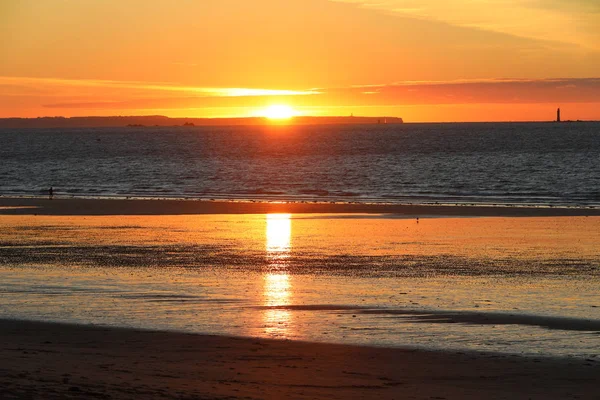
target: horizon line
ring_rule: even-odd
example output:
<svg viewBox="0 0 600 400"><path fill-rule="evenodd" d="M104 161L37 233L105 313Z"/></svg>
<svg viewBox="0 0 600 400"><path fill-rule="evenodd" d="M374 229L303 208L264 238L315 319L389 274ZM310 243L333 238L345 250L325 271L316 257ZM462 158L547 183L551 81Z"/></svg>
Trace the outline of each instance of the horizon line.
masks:
<svg viewBox="0 0 600 400"><path fill-rule="evenodd" d="M385 119L400 120L404 124L440 124L463 123L556 123L589 122L600 122L600 120L584 120L580 119L574 120L565 120L558 122L552 119L526 120L496 120L474 121L463 121L459 120L451 121L413 121L407 122L402 117L385 115L379 116L347 115L298 115L285 119L278 120L262 116L219 117L172 117L160 114L149 114L147 115L109 115L95 116L91 115L83 116L48 116L26 117L17 116L5 117L0 117L0 121L11 120L29 120L31 121L45 119L94 119L127 118L158 118L170 120L204 120L202 121L253 120L263 121L270 125L294 125L293 120L312 119L372 119L370 120ZM150 125L148 127L154 127Z"/></svg>

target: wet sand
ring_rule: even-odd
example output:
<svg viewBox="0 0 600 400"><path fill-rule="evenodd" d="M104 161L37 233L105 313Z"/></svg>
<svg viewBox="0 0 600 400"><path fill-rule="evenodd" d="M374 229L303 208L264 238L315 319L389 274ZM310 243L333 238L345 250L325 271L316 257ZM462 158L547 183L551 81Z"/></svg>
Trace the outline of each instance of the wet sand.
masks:
<svg viewBox="0 0 600 400"><path fill-rule="evenodd" d="M5 320L0 322L0 398L84 399L88 398L133 399L145 398L192 399L359 399L365 398L400 399L597 399L600 380L600 360L527 358L515 356L471 353L449 353L242 338L211 336Z"/></svg>
<svg viewBox="0 0 600 400"><path fill-rule="evenodd" d="M359 203L327 203L293 202L288 203L192 200L148 199L115 199L55 198L51 200L44 198L18 198L0 197L0 215L167 215L220 214L264 214L273 213L314 214L323 213L332 214L336 213L395 214L410 217L443 216L494 216L517 217L556 216L600 216L600 208L579 208L500 206L454 205L371 204Z"/></svg>
<svg viewBox="0 0 600 400"><path fill-rule="evenodd" d="M437 352L290 341L131 330L127 329L0 320L0 398L33 399L131 399L150 398L179 399L523 399L597 399L600 382L600 354L590 354L588 358L541 358L474 352ZM396 214L401 217L450 216L575 216L600 215L599 209L449 206L287 203L260 203L165 200L27 199L0 198L0 215L157 215L303 213L349 213ZM445 313L422 316L402 313L414 319L440 319L449 324L530 324L551 329L583 330L583 334L596 335L597 322L555 318L525 319L509 316ZM3 217L7 220L21 217Z"/></svg>

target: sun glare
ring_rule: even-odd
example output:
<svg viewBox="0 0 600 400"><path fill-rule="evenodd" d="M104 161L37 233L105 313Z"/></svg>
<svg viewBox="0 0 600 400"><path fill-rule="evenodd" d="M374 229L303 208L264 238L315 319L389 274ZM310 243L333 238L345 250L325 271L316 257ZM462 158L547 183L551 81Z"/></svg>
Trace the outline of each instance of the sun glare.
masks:
<svg viewBox="0 0 600 400"><path fill-rule="evenodd" d="M265 109L262 114L267 118L273 120L282 120L289 119L297 115L296 111L292 107L285 105L272 105Z"/></svg>
<svg viewBox="0 0 600 400"><path fill-rule="evenodd" d="M269 255L277 258L288 255L291 245L291 214L268 214L266 218L266 248Z"/></svg>

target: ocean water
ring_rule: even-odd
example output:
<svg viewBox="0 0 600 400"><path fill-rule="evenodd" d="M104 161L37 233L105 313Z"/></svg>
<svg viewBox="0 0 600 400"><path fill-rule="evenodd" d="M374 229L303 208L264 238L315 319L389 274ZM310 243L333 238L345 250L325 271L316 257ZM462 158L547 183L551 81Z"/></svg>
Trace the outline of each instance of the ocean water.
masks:
<svg viewBox="0 0 600 400"><path fill-rule="evenodd" d="M204 127L0 130L0 195L44 195L51 185L58 196L111 196L329 201L412 203L436 203L527 204L565 206L600 206L600 123L490 123L486 124L421 124L338 126Z"/></svg>
<svg viewBox="0 0 600 400"><path fill-rule="evenodd" d="M566 356L600 361L600 217L536 218L423 218L419 221L375 215L271 215L117 216L0 216L0 318L10 318L267 338L458 351L472 350L533 356Z"/></svg>

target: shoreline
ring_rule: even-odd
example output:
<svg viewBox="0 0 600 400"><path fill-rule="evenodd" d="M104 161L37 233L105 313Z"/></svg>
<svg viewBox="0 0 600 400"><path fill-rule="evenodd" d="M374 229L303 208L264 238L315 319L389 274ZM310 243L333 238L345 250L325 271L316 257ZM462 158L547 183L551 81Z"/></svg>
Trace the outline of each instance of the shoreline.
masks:
<svg viewBox="0 0 600 400"><path fill-rule="evenodd" d="M533 217L600 216L600 208L555 207L510 205L450 205L416 204L366 203L313 202L279 202L257 201L167 199L122 199L56 198L52 199L35 197L0 197L0 215L106 216L111 215L187 215L210 214L259 214L280 213L303 214L391 214L408 217Z"/></svg>
<svg viewBox="0 0 600 400"><path fill-rule="evenodd" d="M444 352L408 349L371 347L154 331L3 319L0 323L0 337L4 344L0 352L0 357L11 362L2 364L0 379L0 397L33 398L103 398L122 399L145 398L262 398L267 399L290 398L441 398L447 399L492 398L542 398L547 399L592 398L597 394L600 372L600 360L564 359L464 352Z"/></svg>

